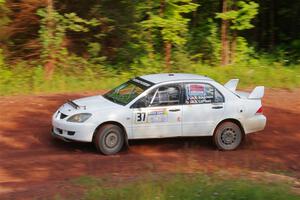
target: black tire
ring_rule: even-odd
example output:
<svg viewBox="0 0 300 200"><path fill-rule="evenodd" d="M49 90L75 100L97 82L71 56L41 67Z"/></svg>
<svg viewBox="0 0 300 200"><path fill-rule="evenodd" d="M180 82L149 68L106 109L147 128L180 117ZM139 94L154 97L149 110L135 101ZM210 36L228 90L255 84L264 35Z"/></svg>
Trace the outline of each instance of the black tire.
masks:
<svg viewBox="0 0 300 200"><path fill-rule="evenodd" d="M94 143L98 151L105 155L110 155L118 153L122 148L124 144L124 135L123 131L119 126L111 124L108 124L101 126L96 133L95 137L94 138Z"/></svg>
<svg viewBox="0 0 300 200"><path fill-rule="evenodd" d="M241 144L243 137L243 133L240 127L236 124L232 122L223 122L223 123L219 125L216 129L214 134L213 137L214 142L218 149L223 150L235 150Z"/></svg>

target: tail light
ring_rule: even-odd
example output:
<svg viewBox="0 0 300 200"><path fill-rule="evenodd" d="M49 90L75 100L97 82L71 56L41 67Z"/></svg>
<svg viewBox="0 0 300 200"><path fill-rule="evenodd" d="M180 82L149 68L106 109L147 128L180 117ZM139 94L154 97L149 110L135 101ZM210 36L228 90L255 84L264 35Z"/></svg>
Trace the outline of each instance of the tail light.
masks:
<svg viewBox="0 0 300 200"><path fill-rule="evenodd" d="M256 114L263 114L263 107L262 106L257 110Z"/></svg>

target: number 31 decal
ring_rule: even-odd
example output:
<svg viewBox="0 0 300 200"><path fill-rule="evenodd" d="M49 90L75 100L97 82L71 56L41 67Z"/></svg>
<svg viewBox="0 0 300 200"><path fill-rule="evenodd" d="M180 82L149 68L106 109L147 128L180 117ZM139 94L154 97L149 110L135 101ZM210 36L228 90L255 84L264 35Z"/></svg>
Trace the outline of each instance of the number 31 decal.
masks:
<svg viewBox="0 0 300 200"><path fill-rule="evenodd" d="M142 113L136 113L136 121L137 123L141 122L145 122L146 120L146 113L144 112L140 112Z"/></svg>

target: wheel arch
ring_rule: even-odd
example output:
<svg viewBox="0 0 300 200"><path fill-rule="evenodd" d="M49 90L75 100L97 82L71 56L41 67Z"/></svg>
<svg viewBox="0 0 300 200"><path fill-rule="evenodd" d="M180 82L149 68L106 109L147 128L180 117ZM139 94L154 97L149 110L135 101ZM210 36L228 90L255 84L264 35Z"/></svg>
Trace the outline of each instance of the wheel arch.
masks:
<svg viewBox="0 0 300 200"><path fill-rule="evenodd" d="M93 134L93 136L92 140L94 141L95 136L100 127L105 126L103 125L111 124L115 125L119 127L123 130L124 137L126 146L128 146L128 135L125 127L120 123L116 121L106 121L98 125Z"/></svg>
<svg viewBox="0 0 300 200"><path fill-rule="evenodd" d="M219 122L215 128L213 134L214 136L217 129L222 123L226 122L230 122L234 123L239 126L239 127L241 130L243 135L243 139L244 139L246 134L245 133L244 127L242 125L240 121L234 118L229 118L225 119Z"/></svg>

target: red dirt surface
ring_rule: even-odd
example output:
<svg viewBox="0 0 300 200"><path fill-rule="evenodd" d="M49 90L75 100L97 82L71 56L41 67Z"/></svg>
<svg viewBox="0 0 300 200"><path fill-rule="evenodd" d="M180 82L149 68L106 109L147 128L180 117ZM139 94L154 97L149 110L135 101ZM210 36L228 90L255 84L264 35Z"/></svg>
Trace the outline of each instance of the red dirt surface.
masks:
<svg viewBox="0 0 300 200"><path fill-rule="evenodd" d="M59 106L67 100L91 95L93 93L43 95L35 96L22 96L0 97L0 195L0 199L52 199L57 192L64 193L69 192L76 196L76 190L68 190L69 180L82 175L89 175L108 178L129 177L137 177L144 174L183 172L208 172L223 169L235 171L240 170L263 171L287 173L295 177L300 178L300 89L292 91L280 90L267 90L264 99L264 113L268 119L267 126L264 131L248 135L246 141L237 151L223 152L216 150L209 137L201 138L183 138L130 141L130 150L125 150L120 154L112 156L105 156L98 154L92 144L80 143L67 143L53 139L50 134L51 126L51 115Z"/></svg>

